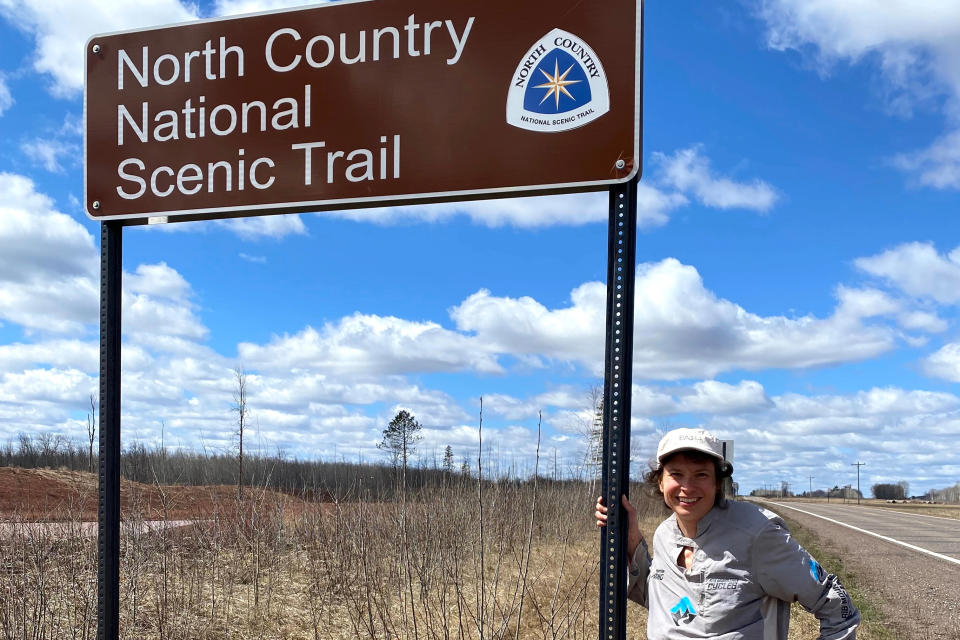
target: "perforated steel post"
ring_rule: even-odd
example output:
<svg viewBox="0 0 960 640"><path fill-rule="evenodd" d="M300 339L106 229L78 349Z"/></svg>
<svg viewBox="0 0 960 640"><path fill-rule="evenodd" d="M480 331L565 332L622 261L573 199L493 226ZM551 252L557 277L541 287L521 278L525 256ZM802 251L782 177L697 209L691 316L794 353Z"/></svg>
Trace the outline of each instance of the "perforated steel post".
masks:
<svg viewBox="0 0 960 640"><path fill-rule="evenodd" d="M633 180L610 189L610 202L606 324L605 373L603 400L603 447L602 492L605 504L610 508L607 526L602 529L600 607L600 640L624 640L625 634L627 559L627 520L619 497L629 493L629 441L631 402L636 230L637 181Z"/></svg>
<svg viewBox="0 0 960 640"><path fill-rule="evenodd" d="M118 221L101 222L100 347L100 418L99 463L98 552L98 640L117 640L119 636L119 567L120 543L120 375L122 256L122 223Z"/></svg>

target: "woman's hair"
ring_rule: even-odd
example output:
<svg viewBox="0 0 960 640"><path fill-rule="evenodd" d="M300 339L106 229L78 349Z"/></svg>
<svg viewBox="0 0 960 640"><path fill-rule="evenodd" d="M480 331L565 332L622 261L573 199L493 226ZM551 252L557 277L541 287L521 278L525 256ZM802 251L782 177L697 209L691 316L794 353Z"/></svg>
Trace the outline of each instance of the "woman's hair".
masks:
<svg viewBox="0 0 960 640"><path fill-rule="evenodd" d="M651 460L650 469L643 477L648 489L662 498L663 494L659 487L665 465L674 457L681 454L696 463L707 462L712 462L714 466L717 490L714 504L722 508L726 508L725 479L732 476L732 468L728 463L722 462L715 457L697 450L684 450L673 453L661 463L657 464L655 460Z"/></svg>

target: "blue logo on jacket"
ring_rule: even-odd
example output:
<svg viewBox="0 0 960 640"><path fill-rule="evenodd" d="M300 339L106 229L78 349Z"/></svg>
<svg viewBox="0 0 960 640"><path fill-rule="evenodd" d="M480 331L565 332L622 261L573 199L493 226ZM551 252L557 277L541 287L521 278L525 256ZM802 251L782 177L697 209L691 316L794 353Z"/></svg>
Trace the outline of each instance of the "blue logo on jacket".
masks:
<svg viewBox="0 0 960 640"><path fill-rule="evenodd" d="M684 597L675 605L670 610L675 623L679 624L679 622L690 623L697 614L689 597Z"/></svg>
<svg viewBox="0 0 960 640"><path fill-rule="evenodd" d="M824 573L822 568L817 561L812 558L808 559L808 563L811 575L815 581L822 582Z"/></svg>

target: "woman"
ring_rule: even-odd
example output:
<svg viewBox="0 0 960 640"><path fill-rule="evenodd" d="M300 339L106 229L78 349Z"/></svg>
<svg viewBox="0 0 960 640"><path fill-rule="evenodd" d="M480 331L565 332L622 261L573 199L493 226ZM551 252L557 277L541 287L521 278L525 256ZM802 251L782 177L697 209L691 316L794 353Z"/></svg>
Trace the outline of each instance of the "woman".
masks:
<svg viewBox="0 0 960 640"><path fill-rule="evenodd" d="M657 463L644 478L660 495L673 513L654 533L652 558L639 530L636 511L624 495L621 499L629 521L627 548L631 560L627 587L628 597L648 608L647 638L715 638L752 640L787 639L791 601L797 601L819 619L821 640L855 639L861 616L835 575L828 574L790 535L783 521L775 514L749 503L725 500L723 481L732 474L732 465L723 459L721 442L706 430L681 428L666 433L658 444ZM606 526L608 510L600 496L597 501L595 515L598 527Z"/></svg>

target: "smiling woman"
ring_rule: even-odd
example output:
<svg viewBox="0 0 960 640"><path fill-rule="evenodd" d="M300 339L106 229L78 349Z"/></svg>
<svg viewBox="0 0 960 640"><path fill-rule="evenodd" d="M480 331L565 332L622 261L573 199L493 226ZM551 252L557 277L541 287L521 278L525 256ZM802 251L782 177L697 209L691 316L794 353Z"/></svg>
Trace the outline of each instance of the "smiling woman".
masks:
<svg viewBox="0 0 960 640"><path fill-rule="evenodd" d="M827 574L815 559L794 541L782 520L774 514L747 503L727 501L722 482L732 474L732 465L723 458L721 441L703 429L678 429L668 432L658 445L657 462L646 476L647 483L661 495L673 514L655 530L652 557L641 535L635 510L625 496L621 498L629 521L627 548L632 559L628 580L628 597L648 608L648 639L733 637L749 639L787 638L791 602L797 601L820 620L821 637L840 640L855 638L861 616L835 575ZM607 509L599 498L596 507L597 526L606 526Z"/></svg>

